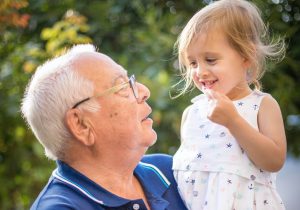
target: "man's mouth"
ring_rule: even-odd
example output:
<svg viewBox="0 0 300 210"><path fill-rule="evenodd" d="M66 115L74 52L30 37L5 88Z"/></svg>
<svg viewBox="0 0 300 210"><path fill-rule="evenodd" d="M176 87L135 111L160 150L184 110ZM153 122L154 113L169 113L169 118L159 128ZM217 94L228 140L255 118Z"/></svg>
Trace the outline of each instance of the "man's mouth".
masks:
<svg viewBox="0 0 300 210"><path fill-rule="evenodd" d="M142 119L142 122L148 119L152 119L150 117L152 112L151 108L150 110L146 116Z"/></svg>

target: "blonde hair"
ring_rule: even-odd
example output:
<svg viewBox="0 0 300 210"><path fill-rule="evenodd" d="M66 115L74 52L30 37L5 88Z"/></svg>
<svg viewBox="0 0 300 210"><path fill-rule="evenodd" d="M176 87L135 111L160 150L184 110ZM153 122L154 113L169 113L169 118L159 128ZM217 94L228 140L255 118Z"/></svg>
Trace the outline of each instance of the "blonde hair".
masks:
<svg viewBox="0 0 300 210"><path fill-rule="evenodd" d="M193 38L201 32L214 31L210 29L217 28L217 27L222 29L226 35L229 43L241 56L249 60L252 65L250 69L248 69L249 76L248 83L250 86L252 83L257 90L261 88L259 80L265 72L265 67L267 59L280 61L284 57L285 53L285 42L280 38L270 40L268 30L268 28L262 20L260 10L253 4L245 0L221 0L212 3L203 8L192 17L184 28L175 44L175 48L178 52L178 56L179 68L181 72L182 80L178 83L175 86L185 80L185 87L181 88L177 97L187 92L190 88L194 86L192 80L191 73L186 60L186 52Z"/></svg>

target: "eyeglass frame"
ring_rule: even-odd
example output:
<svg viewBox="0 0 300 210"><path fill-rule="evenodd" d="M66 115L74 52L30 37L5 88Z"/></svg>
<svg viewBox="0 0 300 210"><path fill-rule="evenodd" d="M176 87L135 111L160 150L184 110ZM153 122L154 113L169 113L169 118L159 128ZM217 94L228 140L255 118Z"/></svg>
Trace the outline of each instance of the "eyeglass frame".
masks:
<svg viewBox="0 0 300 210"><path fill-rule="evenodd" d="M121 84L117 85L105 90L101 93L99 93L81 100L75 104L72 108L73 109L77 108L79 105L93 98L95 98L103 96L107 94L111 94L117 92L126 87L129 85L132 90L133 93L135 98L138 99L138 97L139 97L137 88L136 83L135 75L134 74L130 76L128 81Z"/></svg>

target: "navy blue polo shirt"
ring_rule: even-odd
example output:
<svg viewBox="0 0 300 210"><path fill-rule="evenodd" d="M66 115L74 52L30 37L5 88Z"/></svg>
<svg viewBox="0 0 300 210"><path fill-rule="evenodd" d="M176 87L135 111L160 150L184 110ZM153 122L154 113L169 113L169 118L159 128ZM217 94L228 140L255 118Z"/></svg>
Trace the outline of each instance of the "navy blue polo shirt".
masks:
<svg viewBox="0 0 300 210"><path fill-rule="evenodd" d="M132 200L122 198L115 195L106 190L85 176L61 161L57 161L57 169L54 170L47 184L37 198L31 208L31 210L62 210L66 209L87 210L111 210L115 209L138 210L147 210L142 199ZM134 173L139 180L144 190L148 202L150 206L151 210L186 210L186 209L177 191L177 185L173 176L172 169L172 157L168 155L156 154L154 155L145 155L134 171Z"/></svg>

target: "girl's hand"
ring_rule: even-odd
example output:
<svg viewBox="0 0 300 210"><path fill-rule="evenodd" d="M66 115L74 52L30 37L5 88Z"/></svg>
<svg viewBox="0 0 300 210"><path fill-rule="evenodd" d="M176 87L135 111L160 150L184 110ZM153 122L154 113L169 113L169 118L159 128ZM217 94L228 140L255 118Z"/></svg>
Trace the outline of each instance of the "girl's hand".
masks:
<svg viewBox="0 0 300 210"><path fill-rule="evenodd" d="M272 172L280 170L284 163L286 155L286 141L284 125L279 105L275 99L269 95L264 97L261 103L257 118L258 122L258 130L252 126L239 114L231 100L225 95L211 90L204 93L211 99L212 106L207 118L214 122L225 126L243 149L253 163L260 169Z"/></svg>
<svg viewBox="0 0 300 210"><path fill-rule="evenodd" d="M217 123L226 127L238 117L240 117L240 116L235 107L232 101L225 95L221 93L211 90L207 90L209 91L205 91L205 93L208 97L210 100L211 104L211 108L208 113L208 119L209 119L213 122Z"/></svg>

